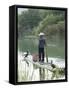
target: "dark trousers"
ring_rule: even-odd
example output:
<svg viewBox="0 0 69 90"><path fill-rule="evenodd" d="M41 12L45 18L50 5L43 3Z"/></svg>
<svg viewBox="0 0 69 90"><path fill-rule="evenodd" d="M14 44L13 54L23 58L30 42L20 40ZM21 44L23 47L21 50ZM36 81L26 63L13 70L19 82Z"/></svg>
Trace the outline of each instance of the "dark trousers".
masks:
<svg viewBox="0 0 69 90"><path fill-rule="evenodd" d="M39 48L39 61L43 61L44 63L44 48Z"/></svg>

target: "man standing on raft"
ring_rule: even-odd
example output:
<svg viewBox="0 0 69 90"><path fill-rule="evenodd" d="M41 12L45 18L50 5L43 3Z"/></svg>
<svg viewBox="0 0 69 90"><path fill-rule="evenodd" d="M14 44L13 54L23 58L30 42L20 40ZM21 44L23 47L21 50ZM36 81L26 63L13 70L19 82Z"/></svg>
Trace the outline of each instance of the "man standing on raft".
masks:
<svg viewBox="0 0 69 90"><path fill-rule="evenodd" d="M40 33L39 36L39 46L38 44L39 52L39 62L45 63L44 62L44 49L46 42L45 41L45 37L44 33Z"/></svg>

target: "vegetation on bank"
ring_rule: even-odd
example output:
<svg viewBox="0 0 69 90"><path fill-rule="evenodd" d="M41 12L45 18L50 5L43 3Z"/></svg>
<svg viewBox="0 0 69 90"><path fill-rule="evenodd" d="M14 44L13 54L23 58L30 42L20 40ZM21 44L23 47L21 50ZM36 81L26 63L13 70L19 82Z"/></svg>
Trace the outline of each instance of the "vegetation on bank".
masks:
<svg viewBox="0 0 69 90"><path fill-rule="evenodd" d="M54 35L57 33L63 35L64 35L65 29L65 12L60 10L44 10L40 9L42 10L38 9L33 9L35 10L31 9L29 9L22 12L22 13L18 15L18 36L20 37L28 35L33 35L37 36L40 32L43 32L48 36L55 34Z"/></svg>

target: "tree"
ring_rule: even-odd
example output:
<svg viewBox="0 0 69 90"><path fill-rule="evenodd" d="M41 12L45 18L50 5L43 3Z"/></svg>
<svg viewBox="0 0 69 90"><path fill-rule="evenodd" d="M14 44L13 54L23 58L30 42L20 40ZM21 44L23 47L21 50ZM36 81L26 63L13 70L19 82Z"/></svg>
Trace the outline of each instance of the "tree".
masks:
<svg viewBox="0 0 69 90"><path fill-rule="evenodd" d="M25 11L24 10L22 14L18 16L18 31L19 35L22 35L26 33L26 35L29 31L29 33L32 32L32 28L35 28L33 27L38 26L38 24L41 20L41 18L39 14L39 10L36 9L32 10L34 9L29 9Z"/></svg>

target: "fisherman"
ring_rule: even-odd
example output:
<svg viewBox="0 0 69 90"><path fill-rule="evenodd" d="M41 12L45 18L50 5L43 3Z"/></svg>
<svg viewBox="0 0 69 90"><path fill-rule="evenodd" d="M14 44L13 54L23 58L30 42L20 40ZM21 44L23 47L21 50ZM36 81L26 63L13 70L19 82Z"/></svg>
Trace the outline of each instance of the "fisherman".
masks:
<svg viewBox="0 0 69 90"><path fill-rule="evenodd" d="M45 39L45 34L41 32L39 35L39 42L38 46L39 50L39 62L42 62L43 64L44 60L44 52L45 42L46 44Z"/></svg>

